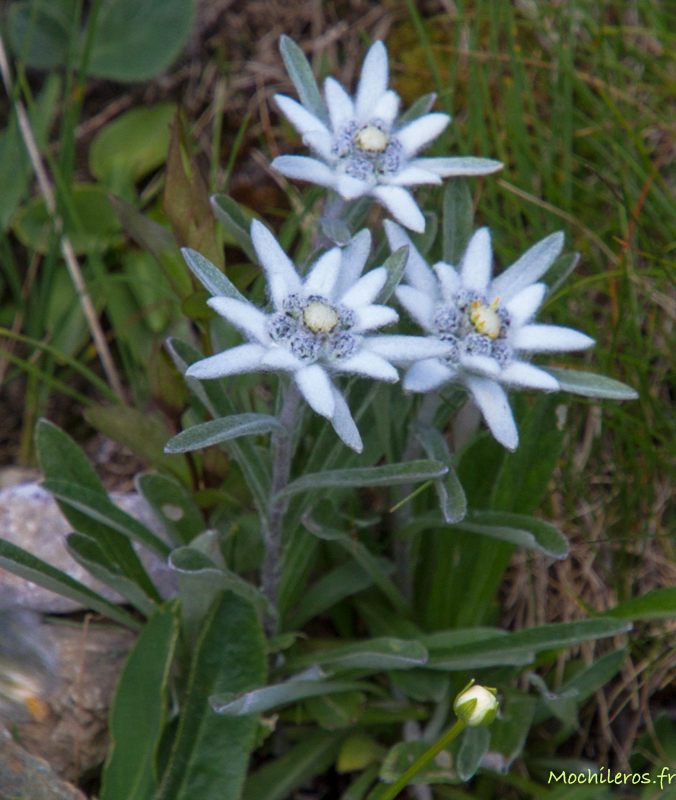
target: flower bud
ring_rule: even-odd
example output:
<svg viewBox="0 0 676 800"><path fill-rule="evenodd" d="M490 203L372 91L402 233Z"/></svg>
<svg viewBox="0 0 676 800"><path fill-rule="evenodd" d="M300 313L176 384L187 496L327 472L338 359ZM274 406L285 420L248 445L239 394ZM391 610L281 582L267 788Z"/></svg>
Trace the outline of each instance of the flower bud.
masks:
<svg viewBox="0 0 676 800"><path fill-rule="evenodd" d="M496 689L477 685L472 681L456 698L453 708L458 718L469 727L475 727L488 725L492 723L497 713L499 705L496 695Z"/></svg>

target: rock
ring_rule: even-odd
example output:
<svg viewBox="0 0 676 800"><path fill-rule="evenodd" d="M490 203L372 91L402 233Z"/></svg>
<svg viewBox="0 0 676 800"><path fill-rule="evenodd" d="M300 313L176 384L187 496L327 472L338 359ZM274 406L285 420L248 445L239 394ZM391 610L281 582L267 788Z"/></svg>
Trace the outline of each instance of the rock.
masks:
<svg viewBox="0 0 676 800"><path fill-rule="evenodd" d="M58 778L46 761L31 755L13 741L7 730L0 730L0 800L86 800L85 795L75 787Z"/></svg>
<svg viewBox="0 0 676 800"><path fill-rule="evenodd" d="M128 653L135 641L135 635L123 629L99 626L94 623L88 625L63 623L55 624L37 622L40 646L47 656L50 675L42 675L39 704L30 704L31 713L16 714L12 724L16 739L29 754L45 759L60 777L73 781L102 763L108 750L107 717L119 676ZM3 787L0 781L0 799ZM34 798L29 792L25 798Z"/></svg>
<svg viewBox="0 0 676 800"><path fill-rule="evenodd" d="M96 580L69 555L64 543L66 535L72 532L72 527L62 514L52 496L36 483L32 482L11 486L0 491L0 537L29 551L114 602L125 602L123 598ZM0 570L0 607L15 605L41 612L66 613L81 609L79 604L33 584L5 570ZM135 493L111 493L110 497L114 503L164 538L163 533L150 508L143 498ZM162 595L168 597L175 594L177 585L175 576L164 562L144 548L138 547L138 554Z"/></svg>

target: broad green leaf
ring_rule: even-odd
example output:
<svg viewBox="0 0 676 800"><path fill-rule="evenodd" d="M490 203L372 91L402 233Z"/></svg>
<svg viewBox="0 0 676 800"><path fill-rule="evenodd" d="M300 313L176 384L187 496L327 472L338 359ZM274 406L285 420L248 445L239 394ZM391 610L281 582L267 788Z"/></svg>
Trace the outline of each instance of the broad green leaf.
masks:
<svg viewBox="0 0 676 800"><path fill-rule="evenodd" d="M324 540L337 542L369 575L399 613L408 616L410 612L408 604L402 594L389 577L391 570L391 565L372 553L362 542L346 533L335 529L329 526L318 523L306 515L303 519L303 525L314 535Z"/></svg>
<svg viewBox="0 0 676 800"><path fill-rule="evenodd" d="M467 180L461 177L452 177L447 181L443 197L443 242L442 257L443 261L451 265L458 265L472 234L474 219L473 201Z"/></svg>
<svg viewBox="0 0 676 800"><path fill-rule="evenodd" d="M190 471L185 456L165 454L164 448L170 437L170 433L158 418L151 417L129 406L117 405L119 406L91 406L84 411L85 419L95 428L119 443L129 448L138 455L149 460L158 469L169 473L187 485L191 484Z"/></svg>
<svg viewBox="0 0 676 800"><path fill-rule="evenodd" d="M603 616L607 616L629 620L672 618L676 617L676 588L669 587L650 590L644 594L626 601L606 612Z"/></svg>
<svg viewBox="0 0 676 800"><path fill-rule="evenodd" d="M473 643L447 648L432 649L427 665L428 669L461 670L501 665L530 663L537 652L561 649L574 646L586 641L618 635L632 629L631 623L621 620L615 620L604 618L595 618L575 622L550 624Z"/></svg>
<svg viewBox="0 0 676 800"><path fill-rule="evenodd" d="M503 775L508 771L513 761L521 755L533 720L533 715L538 702L536 698L517 691L513 689L507 688L502 691L502 697L500 715L490 726L491 739L489 748L491 768Z"/></svg>
<svg viewBox="0 0 676 800"><path fill-rule="evenodd" d="M302 105L319 119L324 122L328 122L328 113L324 102L321 96L309 62L300 48L289 36L284 35L280 36L280 51L287 71L296 88Z"/></svg>
<svg viewBox="0 0 676 800"><path fill-rule="evenodd" d="M329 488L341 488L386 486L425 481L445 475L449 471L446 466L436 461L419 460L408 462L375 467L328 470L324 472L304 475L291 483L277 495L278 498L289 497L310 490L319 490Z"/></svg>
<svg viewBox="0 0 676 800"><path fill-rule="evenodd" d="M131 205L120 198L109 194L109 201L125 232L139 245L150 252L164 272L176 293L181 299L185 299L193 293L193 287L189 272L174 237L170 231L149 217L145 216Z"/></svg>
<svg viewBox="0 0 676 800"><path fill-rule="evenodd" d="M220 296L232 298L248 304L249 302L237 289L221 270L199 253L191 248L185 247L180 250L189 268L202 284L206 290L214 296Z"/></svg>
<svg viewBox="0 0 676 800"><path fill-rule="evenodd" d="M255 744L257 720L254 716L236 719L214 713L209 706L208 697L214 693L240 693L252 685L265 683L267 671L265 637L253 607L233 593L225 592L216 601L205 623L193 657L187 690L171 755L155 800L195 800L199 798L219 800L239 800L247 769L250 754Z"/></svg>
<svg viewBox="0 0 676 800"><path fill-rule="evenodd" d="M606 399L625 400L637 399L639 395L635 389L619 381L602 375L570 369L549 367L542 367L559 381L561 390L586 397Z"/></svg>
<svg viewBox="0 0 676 800"><path fill-rule="evenodd" d="M166 453L182 453L205 448L228 440L246 436L257 436L272 432L285 432L285 428L277 418L265 414L245 413L217 419L186 429L172 438L164 448Z"/></svg>
<svg viewBox="0 0 676 800"><path fill-rule="evenodd" d="M354 692L339 693L309 698L305 701L305 707L313 720L326 730L337 730L352 727L362 713L366 695L360 692Z"/></svg>
<svg viewBox="0 0 676 800"><path fill-rule="evenodd" d="M31 41L26 60L28 65L38 69L51 70L65 62L70 44L70 33L75 3L71 0L53 0L41 3L37 9L31 0L23 0L8 5L8 31L14 53L17 57L22 53L26 37L30 29ZM31 14L35 12L35 27L31 30Z"/></svg>
<svg viewBox="0 0 676 800"><path fill-rule="evenodd" d="M119 567L109 559L96 541L87 536L77 533L70 533L65 541L69 554L96 578L124 597L138 610L147 617L151 616L156 608L154 599L149 598L138 584L124 575Z"/></svg>
<svg viewBox="0 0 676 800"><path fill-rule="evenodd" d="M270 481L269 469L251 443L246 438L241 441L231 440L223 443L224 450L239 464L260 514L266 514L269 499ZM202 382L188 377L186 381L191 390L204 407L214 418L227 417L235 413L235 409L229 399L220 381L216 380ZM173 338L168 343L169 351L179 371L183 374L189 366L202 358L201 354L188 344L178 339Z"/></svg>
<svg viewBox="0 0 676 800"><path fill-rule="evenodd" d="M147 325L154 334L161 334L165 332L172 318L171 303L178 305L178 299L174 293L164 272L157 262L152 254L146 251L131 246L124 249L120 256L126 287L133 297L143 314L143 324Z"/></svg>
<svg viewBox="0 0 676 800"><path fill-rule="evenodd" d="M201 512L189 493L183 485L169 476L158 473L147 472L136 476L134 483L138 491L150 505L170 540L176 546L190 543L192 539L204 531L206 526Z"/></svg>
<svg viewBox="0 0 676 800"><path fill-rule="evenodd" d="M429 113L437 99L437 94L433 92L421 96L402 114L397 119L395 125L396 129L400 129L405 125L421 116Z"/></svg>
<svg viewBox="0 0 676 800"><path fill-rule="evenodd" d="M324 675L321 671L307 679L300 676L279 684L269 686L248 692L238 697L229 693L225 695L215 695L210 698L211 705L218 714L229 716L246 716L266 712L278 707L287 705L307 698L339 693L368 690L370 688L368 684L353 681L323 680Z"/></svg>
<svg viewBox="0 0 676 800"><path fill-rule="evenodd" d="M312 619L344 599L364 590L374 583L373 577L358 563L351 561L347 561L326 574L304 593L294 612L285 623L285 629L296 630L300 628Z"/></svg>
<svg viewBox="0 0 676 800"><path fill-rule="evenodd" d="M387 269L388 276L385 284L376 298L375 303L382 304L386 304L393 294L401 281L403 276L408 257L408 246L404 246L393 253L386 259L382 266Z"/></svg>
<svg viewBox="0 0 676 800"><path fill-rule="evenodd" d="M315 651L289 660L285 666L291 670L304 668L317 664L331 667L332 671L337 670L364 669L373 670L387 670L408 669L421 666L427 662L428 654L426 647L419 642L391 637L382 637L319 651Z"/></svg>
<svg viewBox="0 0 676 800"><path fill-rule="evenodd" d="M249 231L250 221L245 215L238 204L228 196L224 194L217 194L211 198L211 206L216 217L230 234L240 248L255 265L259 262L258 256L253 246Z"/></svg>
<svg viewBox="0 0 676 800"><path fill-rule="evenodd" d="M198 635L203 618L207 611L211 600L223 590L228 590L250 603L262 616L270 611L266 598L254 585L223 566L218 566L203 552L196 548L196 543L191 547L180 547L173 551L169 558L169 565L179 576L179 592L182 602L181 607L186 630L194 637ZM202 537L213 536L217 544L217 536L211 531L207 531Z"/></svg>
<svg viewBox="0 0 676 800"><path fill-rule="evenodd" d="M64 232L69 236L76 254L101 253L122 242L120 224L110 205L105 189L96 184L84 183L72 184L70 200L78 218L77 222L67 217L64 222ZM14 217L13 230L20 242L26 247L45 255L49 253L52 227L51 217L42 198L38 196L25 205Z"/></svg>
<svg viewBox="0 0 676 800"><path fill-rule="evenodd" d="M489 748L491 740L491 731L488 726L482 727L467 727L464 732L458 753L456 767L459 778L464 782L468 781L474 776Z"/></svg>
<svg viewBox="0 0 676 800"><path fill-rule="evenodd" d="M99 13L90 63L90 73L96 77L123 82L145 81L154 78L170 66L188 40L192 28L193 4L190 0L103 0Z"/></svg>
<svg viewBox="0 0 676 800"><path fill-rule="evenodd" d="M89 148L89 169L92 175L107 186L114 194L120 194L127 190L133 190L133 185L141 178L163 164L166 160L169 143L169 125L176 114L177 106L173 103L164 103L151 106L136 107L122 114L102 127L95 136Z"/></svg>
<svg viewBox="0 0 676 800"><path fill-rule="evenodd" d="M140 622L130 614L102 597L76 580L25 550L0 538L0 566L10 572L43 588L68 598L109 618L133 630L138 630L142 627Z"/></svg>
<svg viewBox="0 0 676 800"><path fill-rule="evenodd" d="M430 426L417 426L416 435L428 458L436 460L448 466L449 472L441 479L434 482L435 490L438 496L443 517L447 523L458 523L464 518L467 512L467 499L456 472L452 465L452 455L445 439L439 430Z"/></svg>
<svg viewBox="0 0 676 800"><path fill-rule="evenodd" d="M340 732L332 732L313 730L311 734L285 754L270 761L247 778L242 800L287 800L297 788L307 784L316 776L324 772L335 762L344 734Z"/></svg>
<svg viewBox="0 0 676 800"><path fill-rule="evenodd" d="M124 535L139 542L162 558L169 556L170 548L158 537L136 519L116 506L108 498L102 499L98 493L70 481L51 478L43 481L43 487L54 495L56 499L96 521L101 523Z"/></svg>
<svg viewBox="0 0 676 800"><path fill-rule="evenodd" d="M10 223L19 205L28 194L30 181L33 171L31 161L22 138L15 113L12 113L6 126L0 134L0 185L2 189L0 196L0 231L5 231ZM37 146L40 150L44 148L61 92L61 77L53 73L47 78L41 91L29 112L29 117ZM55 346L53 339L50 343Z"/></svg>
<svg viewBox="0 0 676 800"><path fill-rule="evenodd" d="M101 800L147 800L154 792L156 780L155 757L167 710L170 672L179 632L175 605L173 601L159 609L148 621L128 657L118 683L109 716L109 728L111 741L102 776Z"/></svg>

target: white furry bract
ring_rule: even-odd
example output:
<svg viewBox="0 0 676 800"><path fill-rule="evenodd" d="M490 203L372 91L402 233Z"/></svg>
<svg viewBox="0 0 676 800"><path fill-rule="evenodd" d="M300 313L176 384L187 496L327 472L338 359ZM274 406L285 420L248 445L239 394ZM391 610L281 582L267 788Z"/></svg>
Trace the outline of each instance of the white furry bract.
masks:
<svg viewBox="0 0 676 800"><path fill-rule="evenodd" d="M495 438L512 451L518 446L518 430L503 386L554 391L560 387L555 377L528 362L527 354L537 352L560 352L586 349L594 343L593 339L573 329L531 322L544 298L547 286L538 282L552 265L562 250L564 238L562 233L555 233L535 245L499 276L492 280L492 249L488 228L477 230L470 240L457 270L451 265L439 263L430 268L401 227L387 220L384 227L393 252L407 244L409 253L404 276L405 283L395 292L400 303L427 334L427 341L443 342L449 349L441 357L430 351L417 359L411 359L403 384L405 390L416 392L434 391L450 381L460 383L468 389Z"/></svg>
<svg viewBox="0 0 676 800"><path fill-rule="evenodd" d="M364 61L356 94L353 98L331 77L324 84L325 122L309 108L283 95L275 95L277 106L301 135L304 143L313 151L313 156L279 156L271 165L287 177L311 182L334 189L347 201L368 195L378 200L401 225L418 232L425 229L425 219L408 188L423 184L439 184L444 177L463 175L486 175L501 169L502 163L489 159L470 157L444 158L419 158L418 153L438 137L451 120L443 113L424 114L406 123L398 124L399 98L388 86L389 76L387 51L382 41L377 41L370 48Z"/></svg>
<svg viewBox="0 0 676 800"><path fill-rule="evenodd" d="M393 308L373 303L387 280L387 270L381 266L361 276L370 251L371 240L369 231L359 232L345 248L334 247L319 257L304 280L270 231L261 222L253 221L251 228L252 242L266 276L274 311L268 315L247 301L223 296L210 298L208 305L240 331L248 342L196 362L186 372L187 377L212 379L254 371L289 372L308 404L315 412L331 420L338 435L349 446L360 453L363 444L346 402L333 383L334 375L351 374L394 383L400 378L393 364L398 353L418 353L423 337L375 335L371 332L397 321L399 317ZM436 341L433 355L446 353L445 346Z"/></svg>

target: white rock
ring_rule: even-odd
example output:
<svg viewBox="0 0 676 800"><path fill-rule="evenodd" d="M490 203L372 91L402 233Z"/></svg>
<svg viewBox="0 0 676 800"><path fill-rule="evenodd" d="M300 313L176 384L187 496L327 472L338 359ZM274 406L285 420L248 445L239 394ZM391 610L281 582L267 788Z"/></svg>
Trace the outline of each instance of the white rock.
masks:
<svg viewBox="0 0 676 800"><path fill-rule="evenodd" d="M37 483L32 482L11 486L0 491L0 537L26 550L72 577L113 602L125 602L123 598L96 580L70 556L65 546L65 537L74 530L60 511L52 496ZM67 613L83 608L79 604L36 585L0 568L0 607L15 605L41 612L56 613ZM144 499L135 493L110 493L111 501L163 538L162 531ZM164 562L143 547L137 547L137 552L161 594L171 597L176 591L175 577Z"/></svg>

